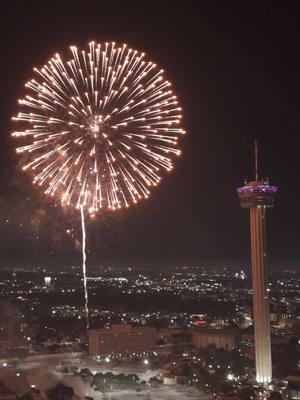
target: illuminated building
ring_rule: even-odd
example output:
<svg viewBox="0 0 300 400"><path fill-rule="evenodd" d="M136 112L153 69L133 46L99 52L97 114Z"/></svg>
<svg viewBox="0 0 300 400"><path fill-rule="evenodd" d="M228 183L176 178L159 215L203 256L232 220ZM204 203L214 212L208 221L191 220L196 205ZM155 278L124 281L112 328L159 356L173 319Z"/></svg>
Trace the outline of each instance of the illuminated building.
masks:
<svg viewBox="0 0 300 400"><path fill-rule="evenodd" d="M198 348L205 348L211 345L215 346L217 348L224 348L230 350L238 346L238 340L239 338L238 331L234 330L224 329L216 330L218 329L202 329L196 330L196 329L192 331L193 336L192 340L192 344Z"/></svg>
<svg viewBox="0 0 300 400"><path fill-rule="evenodd" d="M51 287L51 277L46 276L45 278L44 276L44 280L45 286L47 288Z"/></svg>
<svg viewBox="0 0 300 400"><path fill-rule="evenodd" d="M256 383L263 384L270 382L272 378L271 347L270 326L269 301L267 287L267 260L266 237L266 212L267 208L274 207L274 200L278 188L269 184L268 179L259 179L258 174L257 151L257 144L255 141L255 181L252 181L237 189L239 199L241 208L250 208L250 214L251 251L252 267L253 298L254 314L255 357L256 363Z"/></svg>
<svg viewBox="0 0 300 400"><path fill-rule="evenodd" d="M89 329L89 353L93 356L108 356L117 357L133 355L141 355L144 353L150 353L154 351L156 343L157 337L156 329L151 327L133 327L128 324L116 324L107 328L95 329Z"/></svg>

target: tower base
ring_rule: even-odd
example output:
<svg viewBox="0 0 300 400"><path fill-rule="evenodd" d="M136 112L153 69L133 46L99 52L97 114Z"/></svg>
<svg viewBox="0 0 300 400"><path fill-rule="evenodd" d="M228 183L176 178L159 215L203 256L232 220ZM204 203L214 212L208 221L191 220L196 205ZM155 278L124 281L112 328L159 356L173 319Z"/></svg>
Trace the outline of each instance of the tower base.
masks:
<svg viewBox="0 0 300 400"><path fill-rule="evenodd" d="M255 388L254 393L254 400L266 400L271 396L269 388L267 384L264 384L260 386Z"/></svg>

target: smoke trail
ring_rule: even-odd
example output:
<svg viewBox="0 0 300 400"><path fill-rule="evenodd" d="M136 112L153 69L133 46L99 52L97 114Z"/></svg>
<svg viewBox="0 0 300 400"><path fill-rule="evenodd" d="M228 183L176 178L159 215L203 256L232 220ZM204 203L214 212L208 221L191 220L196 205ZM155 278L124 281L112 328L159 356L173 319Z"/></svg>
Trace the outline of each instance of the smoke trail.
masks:
<svg viewBox="0 0 300 400"><path fill-rule="evenodd" d="M89 319L88 298L87 286L86 267L86 234L85 227L84 210L83 205L80 206L81 214L82 235L82 264L83 278L84 284L85 304L85 308L86 328L88 332L89 326Z"/></svg>

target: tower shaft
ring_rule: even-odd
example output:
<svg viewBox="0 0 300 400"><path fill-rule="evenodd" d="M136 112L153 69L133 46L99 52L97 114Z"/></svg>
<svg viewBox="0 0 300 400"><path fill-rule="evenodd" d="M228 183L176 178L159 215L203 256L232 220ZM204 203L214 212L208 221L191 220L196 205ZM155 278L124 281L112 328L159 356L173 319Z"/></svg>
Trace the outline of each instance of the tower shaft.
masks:
<svg viewBox="0 0 300 400"><path fill-rule="evenodd" d="M252 269L253 293L254 319L255 349L256 373L256 379L258 383L267 383L271 381L272 377L271 349L270 330L269 301L267 289L267 270L266 227L266 205L258 205L255 207L250 207L250 214L251 247Z"/></svg>

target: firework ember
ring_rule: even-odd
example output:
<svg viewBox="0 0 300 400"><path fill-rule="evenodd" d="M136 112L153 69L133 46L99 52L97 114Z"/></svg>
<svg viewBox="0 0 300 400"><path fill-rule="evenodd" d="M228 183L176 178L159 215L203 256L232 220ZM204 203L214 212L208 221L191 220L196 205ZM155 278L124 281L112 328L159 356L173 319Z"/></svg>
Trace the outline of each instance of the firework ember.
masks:
<svg viewBox="0 0 300 400"><path fill-rule="evenodd" d="M33 176L33 182L43 188L46 194L60 200L63 204L86 209L93 214L103 208L114 210L129 206L149 196L151 189L159 183L164 173L173 169L173 159L180 154L178 143L179 136L185 133L181 126L182 119L181 108L168 80L164 76L164 71L146 58L145 54L113 42L101 44L90 42L88 50L79 51L75 46L70 46L71 56L67 62L58 53L41 68L34 68L36 77L25 84L27 95L19 100L20 112L13 118L17 123L17 131L12 134L24 142L16 150L22 154L23 169L31 171Z"/></svg>

